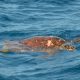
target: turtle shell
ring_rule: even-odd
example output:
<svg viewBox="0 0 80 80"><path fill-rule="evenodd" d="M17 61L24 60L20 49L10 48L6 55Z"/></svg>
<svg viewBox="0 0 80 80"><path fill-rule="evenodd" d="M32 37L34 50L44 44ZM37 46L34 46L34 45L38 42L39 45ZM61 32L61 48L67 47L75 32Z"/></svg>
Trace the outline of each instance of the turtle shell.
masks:
<svg viewBox="0 0 80 80"><path fill-rule="evenodd" d="M25 45L26 46L28 46L34 48L39 48L37 47L41 48L39 47L46 48L50 48L59 47L66 42L65 41L65 40L58 37L49 36L43 37L45 36L37 36L39 37L34 37L27 39L21 41L21 43Z"/></svg>

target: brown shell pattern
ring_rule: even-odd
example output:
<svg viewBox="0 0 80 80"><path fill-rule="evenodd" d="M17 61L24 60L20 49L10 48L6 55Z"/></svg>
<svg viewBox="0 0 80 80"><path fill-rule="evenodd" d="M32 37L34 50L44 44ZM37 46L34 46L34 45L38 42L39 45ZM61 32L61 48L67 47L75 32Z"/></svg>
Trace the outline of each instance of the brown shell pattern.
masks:
<svg viewBox="0 0 80 80"><path fill-rule="evenodd" d="M39 48L37 47L50 48L59 47L66 42L65 41L65 40L62 39L57 37L34 37L32 38L23 40L22 43L23 44L26 46L32 47L33 48L37 48L35 47Z"/></svg>

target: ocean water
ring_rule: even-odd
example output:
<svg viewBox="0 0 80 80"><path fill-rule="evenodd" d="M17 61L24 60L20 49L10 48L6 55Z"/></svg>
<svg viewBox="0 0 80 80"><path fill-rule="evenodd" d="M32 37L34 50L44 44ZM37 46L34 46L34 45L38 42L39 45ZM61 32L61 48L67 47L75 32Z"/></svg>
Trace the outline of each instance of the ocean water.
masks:
<svg viewBox="0 0 80 80"><path fill-rule="evenodd" d="M0 0L0 43L1 43L6 40L20 40L36 36L56 36L60 37L64 39L70 40L80 37L80 0ZM56 54L50 57L46 58L40 58L39 56L47 55L45 54L37 52L28 52L20 54L15 53L11 53L7 54L0 53L0 80L80 80L80 44L74 44L77 48L76 50L72 52L66 51L57 52Z"/></svg>

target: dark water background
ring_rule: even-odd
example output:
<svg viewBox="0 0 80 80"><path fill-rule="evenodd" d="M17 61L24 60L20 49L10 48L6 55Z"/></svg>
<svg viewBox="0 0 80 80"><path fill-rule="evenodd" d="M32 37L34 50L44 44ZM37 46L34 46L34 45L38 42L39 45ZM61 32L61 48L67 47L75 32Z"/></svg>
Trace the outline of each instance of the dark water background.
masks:
<svg viewBox="0 0 80 80"><path fill-rule="evenodd" d="M80 36L80 0L0 0L0 42L1 42L5 40L19 40L35 36L56 36L61 37L65 39L69 39L70 40ZM59 52L55 55L46 59L42 58L35 58L35 57L43 55L42 53L36 53L18 54L14 53L8 54L4 54L0 53L0 80L80 80L80 45L78 44L74 44L77 46L77 50L72 52L65 51L61 52Z"/></svg>

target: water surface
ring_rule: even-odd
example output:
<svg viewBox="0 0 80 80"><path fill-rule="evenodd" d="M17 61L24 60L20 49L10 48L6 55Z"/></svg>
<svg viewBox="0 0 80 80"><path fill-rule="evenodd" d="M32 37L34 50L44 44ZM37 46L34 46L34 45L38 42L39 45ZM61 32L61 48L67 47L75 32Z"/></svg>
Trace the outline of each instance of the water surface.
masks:
<svg viewBox="0 0 80 80"><path fill-rule="evenodd" d="M80 0L0 0L0 42L2 42L5 40L20 40L36 36L57 36L62 38L71 40L77 37L80 37ZM34 52L36 53L31 52L31 53L26 52L26 54L18 54L14 53L4 54L0 53L0 80L80 80L80 45L78 44L74 44L77 46L77 50L72 52L65 51L61 52L58 52L57 54L46 59L42 58L35 58L37 57L46 54Z"/></svg>

